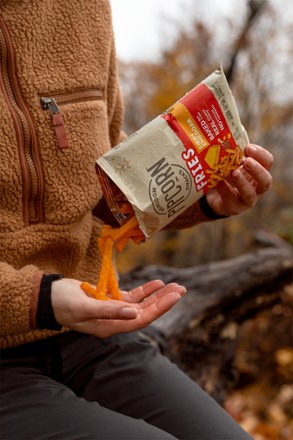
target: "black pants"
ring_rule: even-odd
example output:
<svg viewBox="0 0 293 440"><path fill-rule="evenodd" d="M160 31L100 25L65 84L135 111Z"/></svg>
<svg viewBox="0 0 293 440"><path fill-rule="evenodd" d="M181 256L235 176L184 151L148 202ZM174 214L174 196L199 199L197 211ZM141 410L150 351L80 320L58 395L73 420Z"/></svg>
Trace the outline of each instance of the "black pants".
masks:
<svg viewBox="0 0 293 440"><path fill-rule="evenodd" d="M66 440L105 440L109 439L118 440L126 439L145 440L189 439L200 440L246 440L251 439L221 407L157 350L142 333L119 335L103 340L74 332L15 348L2 350L1 392L2 396L1 415L1 439L41 440L45 439Z"/></svg>

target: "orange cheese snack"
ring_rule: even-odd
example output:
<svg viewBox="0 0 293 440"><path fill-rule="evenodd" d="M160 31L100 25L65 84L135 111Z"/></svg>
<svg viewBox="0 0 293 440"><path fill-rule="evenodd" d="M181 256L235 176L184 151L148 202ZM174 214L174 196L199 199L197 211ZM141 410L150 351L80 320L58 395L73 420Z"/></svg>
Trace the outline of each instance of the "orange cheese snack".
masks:
<svg viewBox="0 0 293 440"><path fill-rule="evenodd" d="M81 289L88 295L100 300L105 300L114 299L119 300L123 298L119 290L118 283L113 262L113 257L114 247L120 253L131 238L138 242L144 239L144 236L138 226L138 222L135 216L131 216L127 222L118 228L113 228L107 225L103 226L101 234L98 240L98 244L102 257L99 279L97 285L95 287L86 282L81 283Z"/></svg>

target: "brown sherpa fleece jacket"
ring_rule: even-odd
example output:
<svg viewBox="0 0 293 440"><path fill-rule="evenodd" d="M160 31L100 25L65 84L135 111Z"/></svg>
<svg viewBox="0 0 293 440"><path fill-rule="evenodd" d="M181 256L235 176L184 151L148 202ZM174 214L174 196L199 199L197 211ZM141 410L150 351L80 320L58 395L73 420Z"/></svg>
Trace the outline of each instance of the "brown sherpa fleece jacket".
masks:
<svg viewBox="0 0 293 440"><path fill-rule="evenodd" d="M0 227L1 347L13 346L46 337L54 332L36 330L34 326L40 282L43 273L60 273L67 277L96 282L99 268L99 258L96 242L101 222L90 213L101 197L101 193L95 170L95 160L119 141L122 112L122 108L117 79L116 60L109 2L105 0L0 0ZM62 115L68 146L64 147L62 140L63 127L54 129L50 109L42 109L40 97L55 98Z"/></svg>
<svg viewBox="0 0 293 440"><path fill-rule="evenodd" d="M109 0L0 0L0 284L1 318L1 348L11 347L47 337L57 332L36 329L36 314L40 285L43 274L57 273L67 277L96 283L99 271L100 257L96 243L102 221L92 215L93 210L102 196L95 170L95 160L119 142L122 117L122 106L117 78L117 70ZM173 226L180 227L190 226L206 218L196 209L177 219Z"/></svg>

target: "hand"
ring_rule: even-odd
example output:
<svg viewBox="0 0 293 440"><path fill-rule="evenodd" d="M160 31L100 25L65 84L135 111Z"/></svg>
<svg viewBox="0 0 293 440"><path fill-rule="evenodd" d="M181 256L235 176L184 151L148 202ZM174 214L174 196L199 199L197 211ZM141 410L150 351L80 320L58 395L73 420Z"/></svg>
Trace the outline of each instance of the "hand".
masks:
<svg viewBox="0 0 293 440"><path fill-rule="evenodd" d="M260 146L252 144L248 144L245 149L246 156L241 166L237 169L233 171L229 180L222 181L216 188L207 194L207 202L214 212L220 215L229 216L239 214L254 206L261 195L270 189L272 182L272 177L269 171L273 163L273 158L272 154Z"/></svg>
<svg viewBox="0 0 293 440"><path fill-rule="evenodd" d="M58 323L73 330L94 335L101 338L105 338L117 333L131 332L145 327L172 308L186 291L184 287L174 283L165 285L162 281L158 280L151 281L128 292L122 292L123 297L122 301L109 300L109 301L98 300L88 297L80 288L81 282L73 279L63 278L52 283L52 305L55 317Z"/></svg>

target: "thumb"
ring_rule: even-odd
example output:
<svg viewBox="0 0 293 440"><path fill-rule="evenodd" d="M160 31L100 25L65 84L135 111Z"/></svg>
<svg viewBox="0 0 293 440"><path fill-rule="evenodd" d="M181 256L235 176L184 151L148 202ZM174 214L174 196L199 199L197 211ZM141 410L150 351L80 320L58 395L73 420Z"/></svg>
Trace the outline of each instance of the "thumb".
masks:
<svg viewBox="0 0 293 440"><path fill-rule="evenodd" d="M91 304L88 303L87 310L87 314L91 314L86 318L97 319L113 320L117 319L124 320L128 320L135 319L138 315L138 309L134 306L130 306L129 304L122 301L108 300L110 301L92 299L88 298Z"/></svg>

